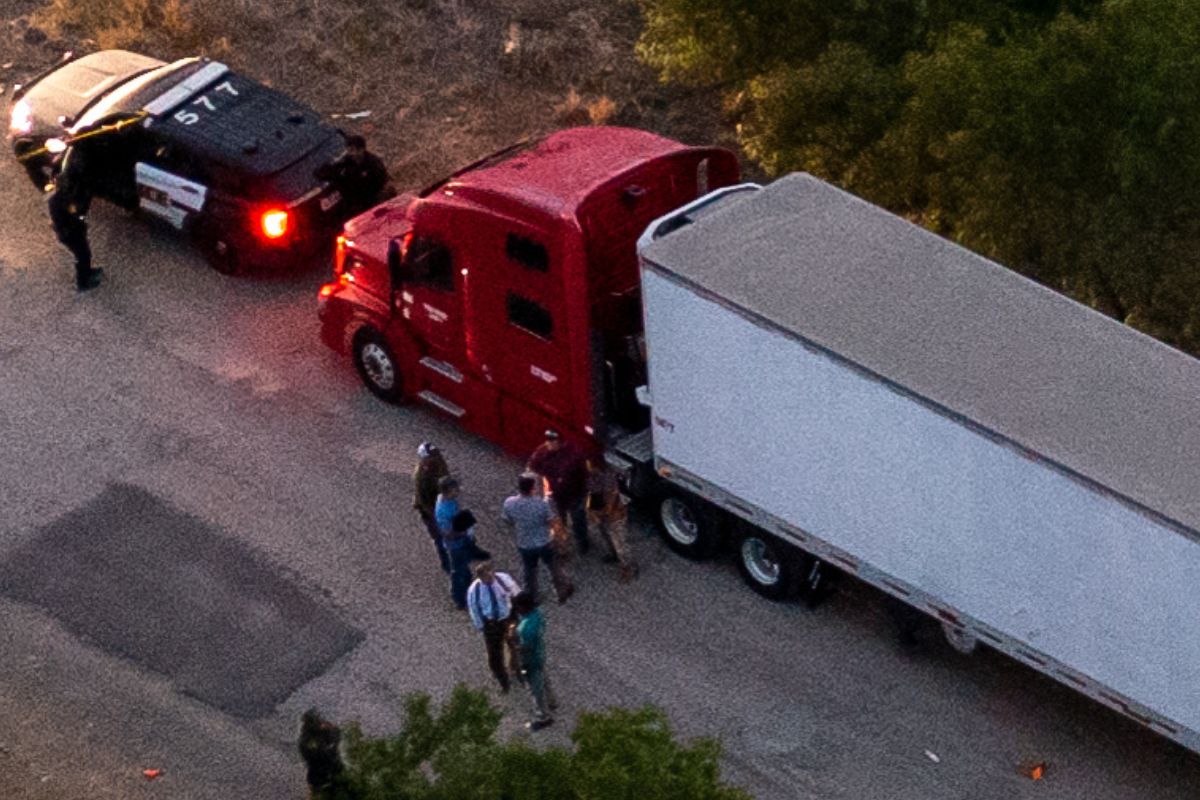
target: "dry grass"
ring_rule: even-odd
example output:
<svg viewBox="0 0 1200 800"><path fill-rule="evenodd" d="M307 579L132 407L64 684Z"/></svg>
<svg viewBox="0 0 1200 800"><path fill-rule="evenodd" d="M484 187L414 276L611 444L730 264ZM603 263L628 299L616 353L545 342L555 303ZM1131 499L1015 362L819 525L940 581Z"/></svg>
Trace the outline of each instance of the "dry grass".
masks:
<svg viewBox="0 0 1200 800"><path fill-rule="evenodd" d="M367 136L387 162L398 186L422 185L455 167L518 139L566 126L616 124L642 127L689 142L729 141L715 94L664 88L632 53L641 26L636 0L278 0L270 5L257 0L14 0L27 8L43 3L30 20L56 38L40 47L27 47L0 26L0 50L12 43L32 57L36 70L48 64L63 50L122 46L165 59L203 53L298 97L324 113L372 112L366 119L335 118L336 124Z"/></svg>
<svg viewBox="0 0 1200 800"><path fill-rule="evenodd" d="M31 23L56 36L80 35L94 40L98 49L127 49L167 42L179 48L196 51L204 50L206 44L215 43L218 49L228 46L228 39L218 34L216 20L200 11L202 0L51 0L48 4L32 15Z"/></svg>

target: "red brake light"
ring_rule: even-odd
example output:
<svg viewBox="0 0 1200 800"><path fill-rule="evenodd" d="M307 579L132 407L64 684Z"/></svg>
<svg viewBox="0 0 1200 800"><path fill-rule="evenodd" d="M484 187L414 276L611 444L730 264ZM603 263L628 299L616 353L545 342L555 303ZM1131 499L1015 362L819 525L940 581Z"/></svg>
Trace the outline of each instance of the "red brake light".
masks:
<svg viewBox="0 0 1200 800"><path fill-rule="evenodd" d="M283 236L287 233L289 225L289 215L287 211L275 209L264 212L261 217L261 230L264 236L269 239L277 239Z"/></svg>

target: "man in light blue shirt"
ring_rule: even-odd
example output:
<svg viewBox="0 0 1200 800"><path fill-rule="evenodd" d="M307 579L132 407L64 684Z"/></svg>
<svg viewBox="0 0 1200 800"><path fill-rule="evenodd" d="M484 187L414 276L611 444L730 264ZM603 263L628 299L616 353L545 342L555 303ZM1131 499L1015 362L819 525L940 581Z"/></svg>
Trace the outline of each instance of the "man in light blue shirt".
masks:
<svg viewBox="0 0 1200 800"><path fill-rule="evenodd" d="M514 619L512 611L512 598L521 591L520 585L507 573L495 571L490 560L475 564L474 571L476 579L467 590L467 606L474 627L483 633L489 667L499 683L502 692L507 693L510 688L510 671L520 677L518 656L513 631ZM508 665L505 661L504 652L506 644L509 652Z"/></svg>

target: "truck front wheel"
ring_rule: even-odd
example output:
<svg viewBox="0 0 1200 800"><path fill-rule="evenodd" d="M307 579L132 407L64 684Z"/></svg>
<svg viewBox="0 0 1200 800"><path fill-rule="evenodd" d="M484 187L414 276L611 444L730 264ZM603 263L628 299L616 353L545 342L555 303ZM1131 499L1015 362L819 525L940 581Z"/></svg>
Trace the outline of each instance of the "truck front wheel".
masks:
<svg viewBox="0 0 1200 800"><path fill-rule="evenodd" d="M661 496L658 503L658 517L666 542L672 549L690 559L699 560L712 555L720 541L720 521L719 512L701 499L673 490Z"/></svg>
<svg viewBox="0 0 1200 800"><path fill-rule="evenodd" d="M801 564L787 545L763 532L753 529L747 529L740 538L737 551L739 569L746 583L759 594L771 600L784 600L792 594L800 577Z"/></svg>
<svg viewBox="0 0 1200 800"><path fill-rule="evenodd" d="M354 338L354 359L357 370L367 388L378 397L390 403L397 403L402 399L401 378L397 362L391 349L381 335L372 330L364 330Z"/></svg>

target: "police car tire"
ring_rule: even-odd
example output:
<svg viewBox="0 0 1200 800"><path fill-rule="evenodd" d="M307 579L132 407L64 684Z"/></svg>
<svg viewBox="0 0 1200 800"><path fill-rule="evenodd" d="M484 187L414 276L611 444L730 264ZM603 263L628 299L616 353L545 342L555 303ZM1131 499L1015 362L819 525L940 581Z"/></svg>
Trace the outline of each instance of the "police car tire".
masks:
<svg viewBox="0 0 1200 800"><path fill-rule="evenodd" d="M214 236L205 237L204 249L207 261L214 270L224 275L234 275L240 272L242 266L238 249L222 238Z"/></svg>
<svg viewBox="0 0 1200 800"><path fill-rule="evenodd" d="M32 184L39 190L44 190L44 180L42 171L46 168L44 158L33 159L36 163L32 165L20 160L23 155L32 150L36 149L34 142L27 139L18 139L13 144L13 151L19 162L24 169Z"/></svg>
<svg viewBox="0 0 1200 800"><path fill-rule="evenodd" d="M365 328L356 335L353 341L353 355L355 366L361 379L372 394L389 403L400 403L403 397L402 380L398 362L393 352L381 334L371 328ZM391 379L390 385L384 381L389 374Z"/></svg>

